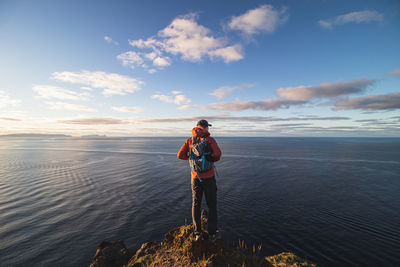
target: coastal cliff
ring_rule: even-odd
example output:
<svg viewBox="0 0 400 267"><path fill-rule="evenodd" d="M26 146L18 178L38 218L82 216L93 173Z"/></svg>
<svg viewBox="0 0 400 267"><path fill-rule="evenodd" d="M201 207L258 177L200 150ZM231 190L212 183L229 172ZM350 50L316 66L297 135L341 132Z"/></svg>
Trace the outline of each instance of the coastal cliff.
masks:
<svg viewBox="0 0 400 267"><path fill-rule="evenodd" d="M239 240L238 244L228 244L221 238L214 243L210 242L206 230L204 236L201 240L195 241L192 225L183 225L167 233L164 239L161 243L149 242L142 245L140 249L135 252L125 247L123 241L109 242L103 241L99 246L95 254L93 261L89 267L112 267L164 266L272 266L276 267L293 266L309 266L315 267L316 265L298 257L292 253L286 252L271 256L265 257L261 256L262 246L248 248L244 242ZM206 218L203 217L203 229L205 229L206 222Z"/></svg>

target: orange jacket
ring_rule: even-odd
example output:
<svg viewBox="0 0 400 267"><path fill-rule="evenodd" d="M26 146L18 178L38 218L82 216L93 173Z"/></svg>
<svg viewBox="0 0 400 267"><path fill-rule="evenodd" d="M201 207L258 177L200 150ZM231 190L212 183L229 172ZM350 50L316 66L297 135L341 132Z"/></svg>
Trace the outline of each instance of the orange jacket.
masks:
<svg viewBox="0 0 400 267"><path fill-rule="evenodd" d="M210 137L210 133L205 129L200 126L193 128L192 131L193 137L197 139L205 137L207 144L211 147L212 151L212 158L214 162L220 160L221 154L220 148L218 146L214 138ZM192 138L188 138L179 151L177 157L182 160L189 160L190 148L192 144ZM213 166L210 170L204 172L198 173L191 169L191 177L194 179L198 178L198 176L201 178L210 178L215 176L215 171Z"/></svg>

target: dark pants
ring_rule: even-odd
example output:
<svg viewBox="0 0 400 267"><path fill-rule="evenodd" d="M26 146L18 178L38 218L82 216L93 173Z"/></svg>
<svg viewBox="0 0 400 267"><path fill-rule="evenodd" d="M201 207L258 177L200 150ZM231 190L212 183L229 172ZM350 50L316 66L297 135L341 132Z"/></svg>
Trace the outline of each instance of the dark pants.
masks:
<svg viewBox="0 0 400 267"><path fill-rule="evenodd" d="M215 234L217 226L217 199L216 195L217 191L215 176L211 178L199 179L192 179L191 185L192 189L192 218L195 232L201 232L201 206L203 191L205 196L208 209L208 230L209 234Z"/></svg>

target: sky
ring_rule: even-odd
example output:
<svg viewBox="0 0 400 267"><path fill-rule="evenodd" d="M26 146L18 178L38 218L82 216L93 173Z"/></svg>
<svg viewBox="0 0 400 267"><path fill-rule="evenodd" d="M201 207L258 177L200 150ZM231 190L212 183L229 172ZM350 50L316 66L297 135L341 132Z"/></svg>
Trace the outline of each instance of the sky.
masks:
<svg viewBox="0 0 400 267"><path fill-rule="evenodd" d="M193 1L189 0L175 1L150 0L144 1L39 1L0 0L0 134L29 133L64 134L75 136L90 135L125 136L188 136L198 120L205 119L211 123L210 132L216 136L292 136L345 137L400 137L400 2L395 0L297 0L263 1L259 0Z"/></svg>

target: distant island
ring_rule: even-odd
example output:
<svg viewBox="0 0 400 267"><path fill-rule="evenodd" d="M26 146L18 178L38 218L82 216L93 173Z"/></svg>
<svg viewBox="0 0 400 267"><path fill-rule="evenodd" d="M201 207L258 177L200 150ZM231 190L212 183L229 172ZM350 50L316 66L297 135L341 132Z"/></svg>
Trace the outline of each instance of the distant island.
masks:
<svg viewBox="0 0 400 267"><path fill-rule="evenodd" d="M34 138L68 138L72 137L71 135L59 134L45 134L27 133L22 133L18 134L12 134L0 135L0 137L17 137Z"/></svg>
<svg viewBox="0 0 400 267"><path fill-rule="evenodd" d="M90 135L85 135L77 137L69 135L63 134L48 134L30 133L21 133L17 134L12 134L0 135L0 137L12 137L31 138L76 138L93 139L100 138L98 139L105 138L109 138L105 135L100 135L96 134Z"/></svg>

